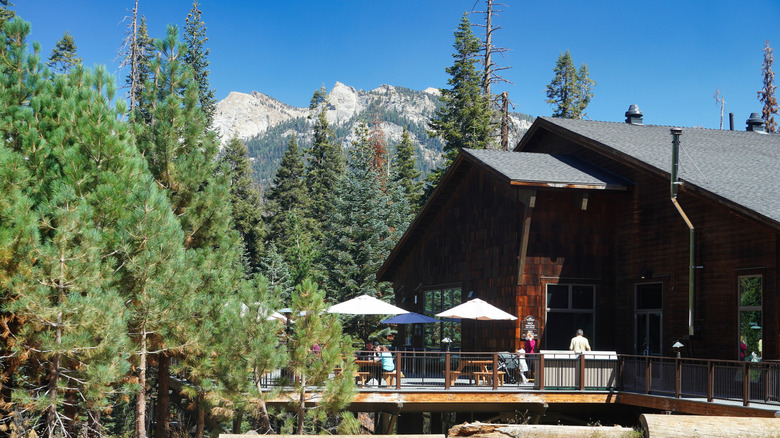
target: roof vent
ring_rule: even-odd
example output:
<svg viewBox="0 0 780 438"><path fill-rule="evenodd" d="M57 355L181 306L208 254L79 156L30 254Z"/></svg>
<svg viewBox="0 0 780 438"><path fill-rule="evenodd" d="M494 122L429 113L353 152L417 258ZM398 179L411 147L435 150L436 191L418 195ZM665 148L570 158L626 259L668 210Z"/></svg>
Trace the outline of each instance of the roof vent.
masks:
<svg viewBox="0 0 780 438"><path fill-rule="evenodd" d="M628 110L625 114L626 118L625 123L631 124L642 125L643 119L642 120L643 114L639 109L637 105L630 105Z"/></svg>
<svg viewBox="0 0 780 438"><path fill-rule="evenodd" d="M750 117L746 120L747 126L745 130L755 132L765 133L764 128L764 122L761 117L760 113L751 113Z"/></svg>

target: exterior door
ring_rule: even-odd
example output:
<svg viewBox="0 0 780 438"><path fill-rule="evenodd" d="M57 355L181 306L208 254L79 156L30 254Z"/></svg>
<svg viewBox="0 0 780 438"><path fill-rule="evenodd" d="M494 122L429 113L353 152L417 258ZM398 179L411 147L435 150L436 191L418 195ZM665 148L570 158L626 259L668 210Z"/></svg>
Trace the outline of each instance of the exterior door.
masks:
<svg viewBox="0 0 780 438"><path fill-rule="evenodd" d="M636 285L635 302L635 354L653 356L659 356L663 355L662 334L663 283L647 283Z"/></svg>

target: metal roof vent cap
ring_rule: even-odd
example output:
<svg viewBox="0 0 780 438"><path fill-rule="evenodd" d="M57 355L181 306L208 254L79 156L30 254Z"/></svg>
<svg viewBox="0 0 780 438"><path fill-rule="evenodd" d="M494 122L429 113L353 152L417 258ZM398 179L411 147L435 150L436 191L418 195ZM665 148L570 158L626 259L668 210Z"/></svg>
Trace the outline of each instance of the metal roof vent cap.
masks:
<svg viewBox="0 0 780 438"><path fill-rule="evenodd" d="M642 120L643 115L641 111L639 110L638 105L633 104L630 105L628 110L625 114L626 118L625 123L631 124L642 125L643 119Z"/></svg>
<svg viewBox="0 0 780 438"><path fill-rule="evenodd" d="M764 129L764 122L762 118L760 113L755 113L754 111L746 121L747 126L745 131L749 131L762 133L766 133Z"/></svg>

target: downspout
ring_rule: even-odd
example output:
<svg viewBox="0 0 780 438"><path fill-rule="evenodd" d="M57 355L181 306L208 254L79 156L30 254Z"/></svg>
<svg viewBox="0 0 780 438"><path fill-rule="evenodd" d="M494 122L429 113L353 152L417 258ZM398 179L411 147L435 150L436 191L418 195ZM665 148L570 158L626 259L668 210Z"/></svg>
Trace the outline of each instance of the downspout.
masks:
<svg viewBox="0 0 780 438"><path fill-rule="evenodd" d="M694 247L695 240L694 231L694 226L683 210L677 200L677 187L681 184L678 180L679 152L679 139L682 132L682 128L671 128L670 131L673 137L672 146L672 164L670 189L672 202L682 217L689 229L689 257L688 306L688 333L690 337L694 335L693 319L694 299L694 272L695 268L694 261L694 256L695 252Z"/></svg>

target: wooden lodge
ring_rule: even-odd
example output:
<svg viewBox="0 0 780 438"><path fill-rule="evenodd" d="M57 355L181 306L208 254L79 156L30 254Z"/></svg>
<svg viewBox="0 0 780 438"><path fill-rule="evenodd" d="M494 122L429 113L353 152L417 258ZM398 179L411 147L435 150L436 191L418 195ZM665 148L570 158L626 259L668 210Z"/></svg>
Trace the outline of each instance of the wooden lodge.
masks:
<svg viewBox="0 0 780 438"><path fill-rule="evenodd" d="M430 315L477 297L519 317L517 321L470 321L399 326L399 337L406 348L446 349L443 338L453 339L453 348L465 351L512 351L523 346L525 331L532 330L539 341L538 349L567 350L575 330L582 327L594 350L611 350L623 354L694 357L732 360L746 358L780 359L780 327L778 277L780 242L780 135L763 133L763 127L751 117L747 131L686 128L676 131L667 126L645 125L633 105L624 123L538 118L513 151L463 150L381 268L377 278L393 283L397 304L409 310ZM745 349L740 349L740 337L745 337ZM678 340L684 347L672 349Z"/></svg>

